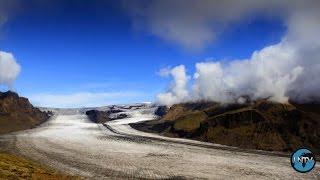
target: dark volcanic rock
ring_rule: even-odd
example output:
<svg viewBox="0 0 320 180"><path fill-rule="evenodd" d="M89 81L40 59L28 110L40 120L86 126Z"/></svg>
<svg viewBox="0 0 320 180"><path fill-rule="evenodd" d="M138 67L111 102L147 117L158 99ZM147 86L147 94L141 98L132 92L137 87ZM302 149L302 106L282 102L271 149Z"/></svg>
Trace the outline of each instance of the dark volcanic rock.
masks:
<svg viewBox="0 0 320 180"><path fill-rule="evenodd" d="M48 112L48 113L40 111L39 109L32 106L28 99L23 97L19 97L16 93L10 91L6 92L0 92L0 134L16 131L21 130L32 128L42 123L48 119L52 113Z"/></svg>
<svg viewBox="0 0 320 180"><path fill-rule="evenodd" d="M95 123L104 123L108 121L110 121L109 114L109 113L103 111L93 110L88 110L90 111L86 111L86 115L90 118L89 119Z"/></svg>

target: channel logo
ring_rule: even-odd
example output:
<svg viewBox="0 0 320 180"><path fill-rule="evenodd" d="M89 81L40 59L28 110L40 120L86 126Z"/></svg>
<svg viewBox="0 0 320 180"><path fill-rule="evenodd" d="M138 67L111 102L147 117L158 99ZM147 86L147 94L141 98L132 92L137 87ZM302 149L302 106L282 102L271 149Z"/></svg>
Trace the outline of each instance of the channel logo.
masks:
<svg viewBox="0 0 320 180"><path fill-rule="evenodd" d="M299 172L301 173L305 173L311 171L315 166L316 162L315 155L309 149L305 148L299 148L292 153L291 158L291 164L293 168L294 169Z"/></svg>

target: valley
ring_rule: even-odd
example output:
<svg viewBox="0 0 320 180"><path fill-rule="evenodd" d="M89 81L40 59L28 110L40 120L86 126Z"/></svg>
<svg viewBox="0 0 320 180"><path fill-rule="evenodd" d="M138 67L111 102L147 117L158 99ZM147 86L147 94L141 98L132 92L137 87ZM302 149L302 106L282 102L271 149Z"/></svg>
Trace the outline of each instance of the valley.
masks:
<svg viewBox="0 0 320 180"><path fill-rule="evenodd" d="M154 119L154 108L146 106L128 109L122 109L129 117L100 124L96 124L91 122L81 109L55 111L51 119L37 128L5 135L0 137L2 146L8 150L20 155L41 163L48 165L56 170L93 179L99 179L108 177L117 178L186 179L201 178L209 178L222 179L226 178L249 179L268 179L272 178L281 179L288 179L297 178L304 179L307 177L315 179L319 178L320 170L319 165L311 172L307 174L299 174L291 168L289 159L286 154L279 154L261 151L251 151L214 144L184 139L163 137L159 135L138 131L130 127L129 124Z"/></svg>

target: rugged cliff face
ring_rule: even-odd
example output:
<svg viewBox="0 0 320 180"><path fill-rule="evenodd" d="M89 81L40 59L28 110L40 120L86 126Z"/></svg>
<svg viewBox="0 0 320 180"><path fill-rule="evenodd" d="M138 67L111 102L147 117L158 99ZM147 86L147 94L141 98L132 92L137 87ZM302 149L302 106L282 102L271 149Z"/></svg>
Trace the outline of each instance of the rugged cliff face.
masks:
<svg viewBox="0 0 320 180"><path fill-rule="evenodd" d="M173 137L181 137L216 143L244 148L278 151L291 151L296 148L303 146L309 147L320 154L320 107L318 103L306 104L297 104L293 103L287 104L274 103L266 100L260 100L244 104L223 105L216 103L206 103L208 102L178 104L171 107L168 112L157 121L151 121L138 124L132 126L138 129L151 132L156 132Z"/></svg>
<svg viewBox="0 0 320 180"><path fill-rule="evenodd" d="M23 97L19 97L16 93L9 91L4 93L0 92L0 134L21 130L32 128L44 122L50 117L50 113L40 111L39 109L32 106L28 99Z"/></svg>

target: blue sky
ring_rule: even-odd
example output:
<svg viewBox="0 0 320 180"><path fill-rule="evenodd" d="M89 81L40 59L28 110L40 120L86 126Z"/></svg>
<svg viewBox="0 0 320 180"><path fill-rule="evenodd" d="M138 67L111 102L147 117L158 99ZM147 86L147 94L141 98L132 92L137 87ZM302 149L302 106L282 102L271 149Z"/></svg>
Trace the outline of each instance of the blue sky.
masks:
<svg viewBox="0 0 320 180"><path fill-rule="evenodd" d="M220 59L227 61L231 59L242 59L250 57L253 51L261 49L266 46L279 42L286 31L284 24L280 19L261 16L256 16L245 21L240 21L223 29L214 41L207 43L205 47L195 51L190 50L162 38L142 28L135 28L133 20L120 1L107 1L102 4L94 1L83 1L62 1L51 6L47 7L32 5L24 6L1 27L0 46L1 51L11 52L21 66L21 72L14 84L14 89L22 95L28 97L37 105L48 106L51 99L57 97L64 99L76 99L82 93L102 95L88 100L65 103L63 100L55 102L53 106L91 106L107 104L153 101L156 94L165 90L170 79L161 77L156 73L162 68L183 64L188 67L188 71L194 71L194 63L201 61Z"/></svg>

